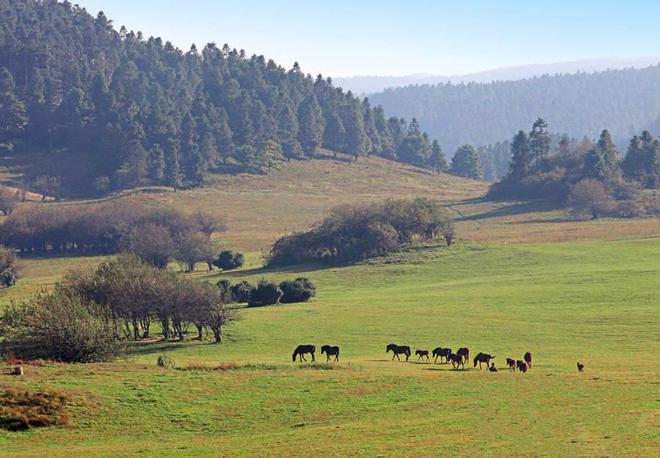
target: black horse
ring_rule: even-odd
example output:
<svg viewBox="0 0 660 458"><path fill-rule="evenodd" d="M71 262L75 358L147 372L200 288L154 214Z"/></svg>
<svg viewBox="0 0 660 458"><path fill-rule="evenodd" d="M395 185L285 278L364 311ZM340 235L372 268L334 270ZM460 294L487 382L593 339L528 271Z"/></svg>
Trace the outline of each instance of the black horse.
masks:
<svg viewBox="0 0 660 458"><path fill-rule="evenodd" d="M394 344L389 344L386 348L386 353L387 353L392 350L393 354L392 361L396 356L397 360L400 360L399 355L400 354L405 354L406 358L406 362L407 361L411 355L411 351L409 346L401 346Z"/></svg>
<svg viewBox="0 0 660 458"><path fill-rule="evenodd" d="M325 345L321 347L321 354L325 353L327 357L327 361L330 361L331 356L335 357L334 361L338 361L339 359L339 347L337 346L333 346Z"/></svg>
<svg viewBox="0 0 660 458"><path fill-rule="evenodd" d="M461 366L462 366L464 370L465 366L465 362L464 357L453 353L449 355L449 361L451 362L453 369L457 369Z"/></svg>
<svg viewBox="0 0 660 458"><path fill-rule="evenodd" d="M466 363L469 359L469 348L465 347L462 347L457 350L456 355L460 356L460 357L464 358L464 360Z"/></svg>
<svg viewBox="0 0 660 458"><path fill-rule="evenodd" d="M447 348L437 347L432 352L433 357L434 355L434 362L438 363L437 362L438 358L440 358L440 363L442 364L443 363L442 359L444 356L445 360L445 363L449 363L448 358L451 353L451 349Z"/></svg>
<svg viewBox="0 0 660 458"><path fill-rule="evenodd" d="M523 361L519 360L516 361L516 366L520 373L526 373L528 369L528 368L527 364Z"/></svg>
<svg viewBox="0 0 660 458"><path fill-rule="evenodd" d="M530 352L526 352L524 356L524 360L530 370L532 367L532 353Z"/></svg>
<svg viewBox="0 0 660 458"><path fill-rule="evenodd" d="M491 360L495 358L495 356L479 352L475 357L474 360L474 367L476 367L478 362L480 369L482 368L482 363L485 363L488 367L490 363Z"/></svg>
<svg viewBox="0 0 660 458"><path fill-rule="evenodd" d="M427 362L428 360L429 362L429 354L428 350L416 350L415 354L418 356L418 361L425 358Z"/></svg>
<svg viewBox="0 0 660 458"><path fill-rule="evenodd" d="M506 358L506 362L509 369L515 372L516 365L516 361L514 359L510 358Z"/></svg>
<svg viewBox="0 0 660 458"><path fill-rule="evenodd" d="M316 347L313 345L299 345L293 353L292 358L294 362L299 355L301 363L303 361L307 362L303 354L311 354L312 362L315 362L315 355Z"/></svg>

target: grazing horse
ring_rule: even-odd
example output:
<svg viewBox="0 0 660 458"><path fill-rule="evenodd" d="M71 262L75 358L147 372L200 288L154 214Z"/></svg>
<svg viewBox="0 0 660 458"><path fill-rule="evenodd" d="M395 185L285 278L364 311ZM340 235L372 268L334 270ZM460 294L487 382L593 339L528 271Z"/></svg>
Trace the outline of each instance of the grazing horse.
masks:
<svg viewBox="0 0 660 458"><path fill-rule="evenodd" d="M510 358L506 358L506 362L509 369L515 372L516 365L516 361L514 359Z"/></svg>
<svg viewBox="0 0 660 458"><path fill-rule="evenodd" d="M577 368L580 373L583 373L584 371L584 364L580 363L581 362L577 362Z"/></svg>
<svg viewBox="0 0 660 458"><path fill-rule="evenodd" d="M532 353L530 352L526 352L524 356L524 360L530 370L532 367Z"/></svg>
<svg viewBox="0 0 660 458"><path fill-rule="evenodd" d="M463 357L457 354L451 354L449 356L449 361L451 361L452 366L454 369L458 369L458 367L462 366L464 370L465 366L465 362Z"/></svg>
<svg viewBox="0 0 660 458"><path fill-rule="evenodd" d="M469 349L466 347L462 347L457 350L456 355L461 356L467 362L469 359Z"/></svg>
<svg viewBox="0 0 660 458"><path fill-rule="evenodd" d="M325 353L327 357L327 361L330 361L330 357L333 356L335 357L334 361L338 361L339 357L339 348L340 347L336 346L323 345L321 348L321 354Z"/></svg>
<svg viewBox="0 0 660 458"><path fill-rule="evenodd" d="M474 360L474 367L476 367L478 362L480 369L482 368L482 363L484 363L488 366L489 365L491 360L495 358L495 355L491 355L479 352L475 357Z"/></svg>
<svg viewBox="0 0 660 458"><path fill-rule="evenodd" d="M302 363L303 359L306 363L307 361L303 355L308 353L311 354L312 362L315 362L315 355L316 347L313 345L299 345L293 353L292 358L295 363L297 357L299 356Z"/></svg>
<svg viewBox="0 0 660 458"><path fill-rule="evenodd" d="M409 346L401 346L394 344L389 344L386 348L386 353L387 353L392 350L393 354L393 355L392 359L393 361L395 356L400 361L399 354L405 354L406 358L406 362L407 361L411 355L411 351Z"/></svg>
<svg viewBox="0 0 660 458"><path fill-rule="evenodd" d="M434 355L434 362L438 363L437 362L439 356L441 365L443 363L442 359L444 356L445 360L445 364L449 362L448 358L451 353L451 349L447 348L437 347L432 352L433 357Z"/></svg>
<svg viewBox="0 0 660 458"><path fill-rule="evenodd" d="M415 354L418 356L417 362L418 361L421 359L419 358L426 358L427 361L429 361L429 354L428 350L416 350Z"/></svg>
<svg viewBox="0 0 660 458"><path fill-rule="evenodd" d="M527 369L527 365L524 361L518 360L516 362L516 366L518 370L522 373L526 373L528 368Z"/></svg>

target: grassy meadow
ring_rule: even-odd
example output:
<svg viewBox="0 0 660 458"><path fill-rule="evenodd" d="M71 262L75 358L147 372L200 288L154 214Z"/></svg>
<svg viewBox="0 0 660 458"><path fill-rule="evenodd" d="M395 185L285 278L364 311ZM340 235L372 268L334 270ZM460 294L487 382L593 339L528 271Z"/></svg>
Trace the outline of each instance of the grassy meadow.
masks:
<svg viewBox="0 0 660 458"><path fill-rule="evenodd" d="M562 212L524 203L491 203L480 200L485 184L429 174L404 166L370 158L352 165L326 160L293 164L266 177L222 177L206 189L121 197L171 203L187 210L203 209L227 216L229 230L218 237L218 244L249 251L248 264L241 270L225 274L200 270L192 274L202 281L282 279L305 275L317 284L318 294L310 302L242 310L238 321L227 327L224 342L153 343L136 346L128 357L113 363L28 366L24 378L0 375L0 386L59 389L70 396L70 425L13 433L0 430L0 455L5 456L491 456L657 456L660 445L659 370L654 360L660 349L660 219L576 221ZM429 196L445 201L458 217L459 242L449 249L433 245L417 247L400 254L343 267L304 266L273 270L260 268L260 255L277 236L309 226L334 205L393 197ZM454 372L447 365L392 361L384 346L392 342L430 350L437 346L469 346L473 355L480 351L497 355L498 374L472 368ZM0 294L1 305L56 282L68 268L94 268L100 257L22 259L23 277L17 286ZM340 345L341 363L327 365L318 353L317 364L291 363L291 353L298 343ZM535 353L534 368L524 375L503 370L506 356L520 359L526 350ZM154 362L160 353L173 359L176 368L158 368ZM577 374L576 361L585 363L585 374Z"/></svg>

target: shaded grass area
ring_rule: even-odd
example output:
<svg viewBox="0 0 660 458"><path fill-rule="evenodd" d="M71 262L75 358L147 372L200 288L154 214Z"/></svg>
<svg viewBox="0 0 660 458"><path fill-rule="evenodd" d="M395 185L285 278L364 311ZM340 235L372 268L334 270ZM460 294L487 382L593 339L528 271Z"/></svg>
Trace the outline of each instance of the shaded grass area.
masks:
<svg viewBox="0 0 660 458"><path fill-rule="evenodd" d="M319 269L307 266L302 269L318 286L318 294L311 302L243 310L241 319L228 328L225 343L218 345L204 342L146 344L125 360L107 364L30 366L23 379L4 377L2 382L17 388L53 387L92 401L93 407L71 406L71 426L16 433L0 432L0 445L8 456L106 456L110 449L114 456L202 455L277 456L379 455L434 456L450 454L473 456L655 456L657 451L657 385L660 373L653 361L660 348L656 337L660 334L660 237L630 240L572 242L516 245L462 243L450 249L432 246L352 266ZM444 365L391 362L384 345L392 342L429 350L436 346L464 347L497 355L496 361L501 368L507 356L521 358L525 350L534 352L535 367L525 375L474 369L455 371ZM316 366L291 362L291 352L298 343L341 345L342 362L328 366L318 353ZM179 369L157 368L156 359L164 350ZM267 271L266 277L278 280L295 275L295 269ZM264 271L232 273L232 279L258 280ZM197 273L201 280L216 281L220 274ZM577 374L576 361L586 363L585 374Z"/></svg>

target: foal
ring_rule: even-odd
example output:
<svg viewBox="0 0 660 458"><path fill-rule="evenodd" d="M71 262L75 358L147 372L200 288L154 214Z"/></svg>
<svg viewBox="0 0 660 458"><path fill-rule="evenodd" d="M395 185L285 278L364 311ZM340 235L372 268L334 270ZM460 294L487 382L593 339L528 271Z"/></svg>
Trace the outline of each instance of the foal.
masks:
<svg viewBox="0 0 660 458"><path fill-rule="evenodd" d="M427 361L429 361L429 354L428 350L416 350L415 354L418 356L417 362L418 361L421 359L419 358L426 358Z"/></svg>
<svg viewBox="0 0 660 458"><path fill-rule="evenodd" d="M516 365L516 361L514 359L510 358L506 358L506 362L509 369L515 372Z"/></svg>
<svg viewBox="0 0 660 458"><path fill-rule="evenodd" d="M524 360L530 370L532 367L532 353L530 352L526 352L524 356Z"/></svg>
<svg viewBox="0 0 660 458"><path fill-rule="evenodd" d="M516 366L521 373L526 373L528 368L526 363L524 361L518 360L516 362Z"/></svg>
<svg viewBox="0 0 660 458"><path fill-rule="evenodd" d="M334 361L338 361L339 359L339 348L340 347L336 346L323 345L321 348L321 354L325 353L327 357L327 361L330 361L331 356L335 357Z"/></svg>

